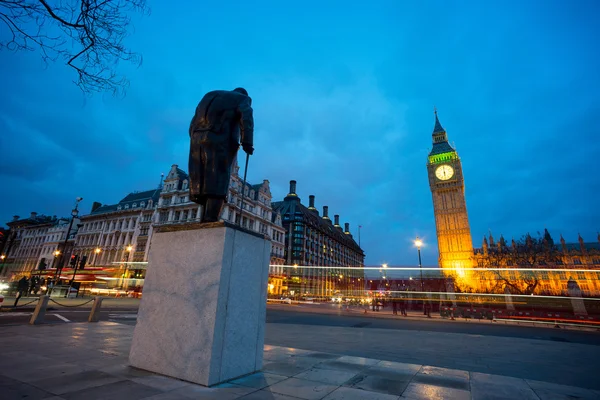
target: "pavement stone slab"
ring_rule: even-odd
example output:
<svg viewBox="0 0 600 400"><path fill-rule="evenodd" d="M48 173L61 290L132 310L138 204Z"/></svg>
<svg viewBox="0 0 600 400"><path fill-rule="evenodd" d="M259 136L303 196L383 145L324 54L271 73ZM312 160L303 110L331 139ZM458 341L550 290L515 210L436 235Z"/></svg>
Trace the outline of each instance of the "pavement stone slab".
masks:
<svg viewBox="0 0 600 400"><path fill-rule="evenodd" d="M570 400L574 399L583 400L596 400L600 399L600 393L596 391L570 386L562 385L551 383L532 380L526 380L527 383L541 400Z"/></svg>
<svg viewBox="0 0 600 400"><path fill-rule="evenodd" d="M380 361L378 360L369 358L350 356L342 356L336 360L339 362L359 365L367 367L368 366L372 366L378 363Z"/></svg>
<svg viewBox="0 0 600 400"><path fill-rule="evenodd" d="M268 389L273 392L308 400L317 400L321 399L339 387L338 385L329 385L317 382L295 378L291 378L284 381L279 382L269 387Z"/></svg>
<svg viewBox="0 0 600 400"><path fill-rule="evenodd" d="M168 391L190 385L190 383L188 382L173 378L160 375L151 375L147 376L144 376L132 378L130 380L137 383L152 387L158 389L162 391Z"/></svg>
<svg viewBox="0 0 600 400"><path fill-rule="evenodd" d="M355 372L344 371L324 369L319 369L315 368L296 375L293 377L295 378L313 381L333 385L337 385L339 386L344 384L357 375Z"/></svg>
<svg viewBox="0 0 600 400"><path fill-rule="evenodd" d="M386 377L359 374L346 383L345 386L368 391L381 393L398 396L402 394L410 382L410 376L405 379L394 379Z"/></svg>
<svg viewBox="0 0 600 400"><path fill-rule="evenodd" d="M482 399L489 400L512 400L516 399L523 400L540 400L525 380L518 378L480 373L470 373L471 394L473 400L478 400Z"/></svg>
<svg viewBox="0 0 600 400"><path fill-rule="evenodd" d="M432 367L425 366L416 374L411 382L448 388L459 389L468 391L470 390L469 379L469 375L468 371L453 370L444 368Z"/></svg>
<svg viewBox="0 0 600 400"><path fill-rule="evenodd" d="M286 376L278 375L265 372L259 372L244 377L233 380L229 382L237 385L259 389L262 389L276 383L284 380L289 378Z"/></svg>
<svg viewBox="0 0 600 400"><path fill-rule="evenodd" d="M1 400L26 399L30 400L45 399L53 396L53 394L29 384L25 383L2 376L0 378L0 396Z"/></svg>
<svg viewBox="0 0 600 400"><path fill-rule="evenodd" d="M398 400L400 396L372 392L368 392L364 390L346 387L340 387L329 394L322 400L362 400L366 399L373 400Z"/></svg>
<svg viewBox="0 0 600 400"><path fill-rule="evenodd" d="M237 398L243 400L297 400L300 398L272 392L269 388L264 388L266 389L259 390L242 397Z"/></svg>
<svg viewBox="0 0 600 400"><path fill-rule="evenodd" d="M118 399L122 399L133 400L142 399L161 393L159 390L151 387L133 382L134 381L125 380L105 385L68 393L61 395L65 400L95 400Z"/></svg>
<svg viewBox="0 0 600 400"><path fill-rule="evenodd" d="M471 394L469 390L458 389L430 384L426 384L411 382L402 394L401 399L422 400L471 400Z"/></svg>
<svg viewBox="0 0 600 400"><path fill-rule="evenodd" d="M66 393L73 392L89 388L96 387L120 381L124 379L110 375L100 371L82 371L82 372L37 380L32 382L32 385L57 395L62 395Z"/></svg>
<svg viewBox="0 0 600 400"><path fill-rule="evenodd" d="M342 361L341 359L337 359L339 360L327 361L315 365L315 368L320 369L338 370L343 371L358 373L370 367L370 365L363 364L346 361Z"/></svg>

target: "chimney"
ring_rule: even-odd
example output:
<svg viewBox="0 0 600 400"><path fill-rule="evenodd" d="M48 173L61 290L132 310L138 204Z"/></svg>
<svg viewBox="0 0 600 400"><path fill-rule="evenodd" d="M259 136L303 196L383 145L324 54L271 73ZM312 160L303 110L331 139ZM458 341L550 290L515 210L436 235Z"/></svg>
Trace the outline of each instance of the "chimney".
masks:
<svg viewBox="0 0 600 400"><path fill-rule="evenodd" d="M314 209L315 207L314 205L315 197L314 195L310 195L309 198L309 209Z"/></svg>
<svg viewBox="0 0 600 400"><path fill-rule="evenodd" d="M340 226L339 221L339 215L334 215L334 224L337 228L338 227Z"/></svg>
<svg viewBox="0 0 600 400"><path fill-rule="evenodd" d="M13 221L15 221L19 220L20 216L16 215L14 216L13 217Z"/></svg>
<svg viewBox="0 0 600 400"><path fill-rule="evenodd" d="M97 202L93 202L91 211L92 213L96 210L101 207L101 203Z"/></svg>
<svg viewBox="0 0 600 400"><path fill-rule="evenodd" d="M349 223L345 223L345 227L344 232L346 234L350 234L349 227Z"/></svg>
<svg viewBox="0 0 600 400"><path fill-rule="evenodd" d="M31 212L30 218L32 218L32 219L37 217L37 212Z"/></svg>
<svg viewBox="0 0 600 400"><path fill-rule="evenodd" d="M296 193L296 182L295 180L291 180L290 183L290 188L289 195L295 195Z"/></svg>
<svg viewBox="0 0 600 400"><path fill-rule="evenodd" d="M325 219L329 219L328 214L328 206L323 206L323 217L321 218Z"/></svg>

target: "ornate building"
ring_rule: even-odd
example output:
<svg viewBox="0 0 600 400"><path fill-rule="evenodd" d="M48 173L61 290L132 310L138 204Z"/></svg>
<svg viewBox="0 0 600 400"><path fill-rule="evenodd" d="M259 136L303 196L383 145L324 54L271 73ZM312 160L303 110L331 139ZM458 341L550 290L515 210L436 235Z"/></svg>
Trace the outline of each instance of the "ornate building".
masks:
<svg viewBox="0 0 600 400"><path fill-rule="evenodd" d="M281 217L278 213L273 211L271 204L272 197L268 179L259 184L252 185L246 182L243 197L242 192L243 181L239 175L239 168L235 161L230 179L228 200L222 210L221 219L250 230L264 234L271 240L271 265L282 265L284 261L284 236L285 232L282 226ZM164 181L164 187L160 195L158 203L158 215L155 224L165 224L182 223L200 220L201 206L189 200L189 175L174 164Z"/></svg>
<svg viewBox="0 0 600 400"><path fill-rule="evenodd" d="M567 243L561 236L559 244L555 244L547 229L542 237L536 239L527 234L521 241L512 240L509 245L501 235L497 243L491 234L483 239L482 248L473 249L465 197L465 186L461 161L456 151L448 142L447 133L440 123L436 111L433 135L433 147L428 157L427 167L430 187L432 193L439 253L439 265L446 274L454 277L458 288L465 291L503 293L506 288L513 293L563 295L567 293L567 281L575 281L585 295L594 296L600 295L600 234L597 243L585 243L580 235L578 243ZM490 268L485 271L462 271L461 268L473 268ZM494 268L504 268L508 271L495 271ZM510 267L518 270L510 271Z"/></svg>
<svg viewBox="0 0 600 400"><path fill-rule="evenodd" d="M189 200L189 175L177 166L173 164L169 172L157 189L130 193L116 204L108 205L94 204L90 214L81 217L81 226L77 234L75 254L87 257L88 266L101 268L112 273L101 279L108 280L108 286L137 287L142 285L148 258L149 245L154 225L175 224L182 224L200 221L201 206ZM271 264L280 265L284 262L284 232L279 214L272 211L271 204L271 194L268 181L264 180L261 184L253 185L246 183L243 204L243 213L241 213L242 201L241 195L242 181L238 173L239 168L235 165L231 176L228 203L222 210L222 219L235 224L240 224L248 229L265 234L272 240Z"/></svg>
<svg viewBox="0 0 600 400"><path fill-rule="evenodd" d="M41 268L54 268L61 258L57 251L67 254L62 258L64 266L70 256L78 226L79 220L75 218L65 247L65 237L70 223L70 219L47 216L32 212L29 218L21 218L16 216L7 224L10 228L10 234L7 238L3 254L4 258L0 262L1 267L0 276L7 277L13 279L25 274L30 274L37 271Z"/></svg>
<svg viewBox="0 0 600 400"><path fill-rule="evenodd" d="M449 143L446 131L440 124L436 110L435 115L435 124L432 136L433 140L433 146L428 157L427 167L430 187L432 193L439 253L439 264L441 268L452 268L458 270L461 276L465 274L459 269L472 266L473 248L465 197L465 185L461 162L457 152Z"/></svg>
<svg viewBox="0 0 600 400"><path fill-rule="evenodd" d="M280 271L287 280L287 289L291 295L310 296L332 296L339 292L343 294L357 294L364 285L364 253L354 240L349 230L349 224L345 223L345 230L340 226L339 215L335 215L333 223L328 215L328 206L323 207L322 217L314 205L315 196L309 196L309 207L302 205L299 197L296 193L296 181L291 180L290 185L290 191L283 201L273 203L273 208L281 214L285 231L285 251L284 256L287 265L295 267ZM304 266L347 267L357 267L360 269L310 268L301 268Z"/></svg>

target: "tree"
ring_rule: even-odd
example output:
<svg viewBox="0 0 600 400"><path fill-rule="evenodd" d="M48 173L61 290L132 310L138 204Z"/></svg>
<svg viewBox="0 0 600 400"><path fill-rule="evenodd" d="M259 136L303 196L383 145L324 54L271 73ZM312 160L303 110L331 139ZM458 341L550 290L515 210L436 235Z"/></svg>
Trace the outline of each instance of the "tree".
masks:
<svg viewBox="0 0 600 400"><path fill-rule="evenodd" d="M529 295L533 294L540 283L540 275L533 270L539 268L553 268L562 264L562 254L546 231L545 236L539 235L536 239L528 234L524 236L517 242L513 241L511 246L507 246L502 239L497 246L493 246L487 250L487 255L483 257L484 264L489 269L475 272L481 281L487 281L484 291L490 293L502 293L507 286L512 293ZM499 270L499 268L508 269L513 268L524 269L520 271Z"/></svg>
<svg viewBox="0 0 600 400"><path fill-rule="evenodd" d="M128 84L127 78L117 75L116 70L119 61L126 61L140 65L142 60L141 56L132 52L122 44L131 22L128 13L135 12L148 13L145 0L0 0L0 49L33 51L39 49L44 62L52 62L61 59L77 73L76 85L85 93L107 91L116 94L125 90ZM8 35L2 33L4 25Z"/></svg>

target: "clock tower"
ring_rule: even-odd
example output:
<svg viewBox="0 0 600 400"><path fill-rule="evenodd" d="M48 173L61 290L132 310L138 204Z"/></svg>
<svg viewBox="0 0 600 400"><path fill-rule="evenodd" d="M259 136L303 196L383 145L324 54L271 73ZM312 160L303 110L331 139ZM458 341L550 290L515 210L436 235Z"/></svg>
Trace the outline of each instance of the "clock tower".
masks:
<svg viewBox="0 0 600 400"><path fill-rule="evenodd" d="M433 146L428 157L427 167L430 187L432 193L435 219L439 254L439 264L441 268L457 268L458 276L465 277L465 272L460 269L473 266L473 247L466 206L464 178L460 159L455 149L449 144L447 134L441 125L435 110L435 125L432 136L433 140Z"/></svg>

